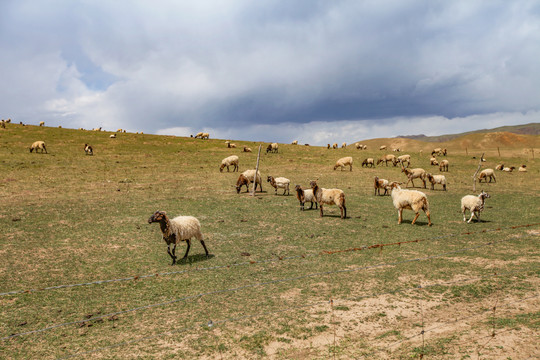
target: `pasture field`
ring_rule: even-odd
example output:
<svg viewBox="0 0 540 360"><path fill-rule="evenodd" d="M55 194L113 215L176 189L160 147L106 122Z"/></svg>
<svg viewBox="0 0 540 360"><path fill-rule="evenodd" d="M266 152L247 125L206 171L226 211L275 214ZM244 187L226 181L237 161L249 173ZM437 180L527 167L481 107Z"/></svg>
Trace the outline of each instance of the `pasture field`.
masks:
<svg viewBox="0 0 540 360"><path fill-rule="evenodd" d="M383 155L372 146L366 151L280 144L279 154L261 154L260 166L264 192L237 194L234 185L239 173L218 172L221 159L234 153L240 157L240 171L255 167L259 142L234 141L238 149L226 149L224 141L123 133L110 140L109 133L30 126L11 125L0 131L0 348L0 358L176 359L180 358L365 359L524 359L538 357L540 321L540 214L538 161L517 148L500 148L502 159L495 148L466 150L448 143L448 191L424 189L429 199L433 224L430 228L423 212L414 226L410 224L414 214L406 209L400 226L390 196L373 196L373 176L404 182L400 167L361 168L363 158ZM211 257L206 258L199 242L193 241L188 259L172 267L158 225L146 222L156 210L166 210L170 216L193 215L199 219ZM497 183L476 185L490 194L480 222L463 223L459 199L472 191L472 178L483 150L488 154L484 169L500 162L517 167L527 163L529 173L496 173ZM341 220L337 207L326 207L323 219L317 210L300 211L293 184L307 185L315 177L322 188L340 188L346 193L347 219ZM292 184L290 196L276 195L266 180L267 175L288 177ZM439 174L438 168L429 166L429 153L407 150L406 143L401 147L412 156L413 165ZM332 171L335 161L342 156L354 156L353 171ZM49 154L29 153L28 148L34 140L45 140ZM94 146L94 156L85 156L83 143ZM254 153L241 153L243 144L252 148ZM182 242L176 252L182 256L186 247Z"/></svg>

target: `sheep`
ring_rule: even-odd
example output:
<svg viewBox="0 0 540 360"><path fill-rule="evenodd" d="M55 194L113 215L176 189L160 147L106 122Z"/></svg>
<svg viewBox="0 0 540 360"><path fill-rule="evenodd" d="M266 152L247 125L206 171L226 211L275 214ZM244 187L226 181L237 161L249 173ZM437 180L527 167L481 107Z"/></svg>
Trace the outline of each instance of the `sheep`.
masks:
<svg viewBox="0 0 540 360"><path fill-rule="evenodd" d="M251 170L247 170L242 173L239 177L237 181L236 187L237 193L240 193L241 188L244 184L246 187L246 193L247 191L248 193L249 189L248 187L250 183L254 182L255 176L255 171L257 171L253 169ZM255 183L255 191L257 187L257 184L259 184L260 190L262 193L262 183L261 179L260 172L257 172L257 174Z"/></svg>
<svg viewBox="0 0 540 360"><path fill-rule="evenodd" d="M314 196L319 205L320 213L320 217L323 217L323 204L333 205L337 205L340 209L341 213L341 219L346 219L345 193L340 189L325 189L319 187L315 180L310 181L310 185L313 191Z"/></svg>
<svg viewBox="0 0 540 360"><path fill-rule="evenodd" d="M270 153L268 152L274 153L278 153L278 144L276 143L272 143L267 146L266 153Z"/></svg>
<svg viewBox="0 0 540 360"><path fill-rule="evenodd" d="M446 156L447 154L447 149L443 148L445 149L439 148L435 148L431 153L432 156L437 155L442 155Z"/></svg>
<svg viewBox="0 0 540 360"><path fill-rule="evenodd" d="M42 120L39 124L40 127L45 125L45 122L43 121Z"/></svg>
<svg viewBox="0 0 540 360"><path fill-rule="evenodd" d="M413 179L417 178L421 179L423 183L423 187L426 188L426 183L425 179L426 177L426 173L424 169L420 168L411 169L407 168L402 168L402 172L407 176L408 180L406 184L407 187L409 182L411 182L414 188L414 184Z"/></svg>
<svg viewBox="0 0 540 360"><path fill-rule="evenodd" d="M407 162L407 167L411 166L410 165L410 155L406 154L407 155L402 155L398 157L397 158L397 162L403 165L404 165L405 162Z"/></svg>
<svg viewBox="0 0 540 360"><path fill-rule="evenodd" d="M229 172L229 166L234 166L233 172L238 172L239 158L239 157L235 155L231 155L231 156L224 158L221 163L220 168L220 172L223 172L223 170L226 166L227 168L227 172Z"/></svg>
<svg viewBox="0 0 540 360"><path fill-rule="evenodd" d="M484 208L484 203L486 198L490 198L490 195L482 190L478 196L472 195L468 195L464 196L461 200L461 210L463 214L463 221L467 221L468 224L472 221L473 215L477 217L477 222L479 223L480 213ZM466 220L465 211L468 209L471 213L470 219L468 221Z"/></svg>
<svg viewBox="0 0 540 360"><path fill-rule="evenodd" d="M514 166L510 167L505 167L501 170L507 172L511 172L516 169L515 168Z"/></svg>
<svg viewBox="0 0 540 360"><path fill-rule="evenodd" d="M292 143L292 145L298 145L298 140L294 140Z"/></svg>
<svg viewBox="0 0 540 360"><path fill-rule="evenodd" d="M333 169L335 170L339 167L341 167L341 171L343 171L344 167L348 165L350 166L350 171L352 171L353 158L351 157L342 157L344 158L340 158L336 163Z"/></svg>
<svg viewBox="0 0 540 360"><path fill-rule="evenodd" d="M521 165L518 170L520 172L527 172L526 165Z"/></svg>
<svg viewBox="0 0 540 360"><path fill-rule="evenodd" d="M367 145L363 145L363 150L367 150Z"/></svg>
<svg viewBox="0 0 540 360"><path fill-rule="evenodd" d="M397 163L397 161L395 155L391 154L387 154L378 159L377 164L378 165L383 162L385 162L386 167L389 160L390 161L395 167Z"/></svg>
<svg viewBox="0 0 540 360"><path fill-rule="evenodd" d="M449 164L448 160L444 159L440 162L439 167L439 169L441 172L444 171L448 172L448 168Z"/></svg>
<svg viewBox="0 0 540 360"><path fill-rule="evenodd" d="M368 167L373 167L375 166L374 159L372 158L366 158L362 163L362 167L366 166L366 167L370 166Z"/></svg>
<svg viewBox="0 0 540 360"><path fill-rule="evenodd" d="M431 157L430 160L430 165L434 166L438 166L439 164L436 158L435 157Z"/></svg>
<svg viewBox="0 0 540 360"><path fill-rule="evenodd" d="M362 144L356 143L355 145L356 149L361 150L366 150L367 148L367 146Z"/></svg>
<svg viewBox="0 0 540 360"><path fill-rule="evenodd" d="M252 149L246 146L243 147L243 152L252 152Z"/></svg>
<svg viewBox="0 0 540 360"><path fill-rule="evenodd" d="M300 185L296 185L295 188L295 192L296 190L297 197L300 203L300 208L302 212L304 209L304 205L307 201L311 202L310 211L313 207L314 202L316 210L318 208L318 204L315 198L314 199L313 191L310 187L310 189L305 189L304 191Z"/></svg>
<svg viewBox="0 0 540 360"><path fill-rule="evenodd" d="M330 149L331 145L330 147L330 144L327 144L327 149Z"/></svg>
<svg viewBox="0 0 540 360"><path fill-rule="evenodd" d="M101 131L102 129L102 127L98 127L100 128L94 128L93 131Z"/></svg>
<svg viewBox="0 0 540 360"><path fill-rule="evenodd" d="M31 146L29 149L30 153L31 153L35 150L37 154L39 149L40 151L42 154L43 152L47 153L45 142L41 141L35 141Z"/></svg>
<svg viewBox="0 0 540 360"><path fill-rule="evenodd" d="M420 210L424 211L428 219L428 226L432 226L430 217L429 204L426 195L422 192L415 190L411 190L401 189L400 185L396 182L393 182L390 187L391 189L391 195L394 207L398 210L398 224L401 224L402 220L402 213L403 209L409 209L415 212L416 215L410 225L414 225L419 215Z"/></svg>
<svg viewBox="0 0 540 360"><path fill-rule="evenodd" d="M504 167L504 164L500 163L502 164L498 164L495 168L495 170L497 170L502 171Z"/></svg>
<svg viewBox="0 0 540 360"><path fill-rule="evenodd" d="M203 134L203 132L199 132L193 137L196 138L202 138Z"/></svg>
<svg viewBox="0 0 540 360"><path fill-rule="evenodd" d="M395 148L391 151L395 152L399 152L402 150L399 148Z"/></svg>
<svg viewBox="0 0 540 360"><path fill-rule="evenodd" d="M4 128L4 129L6 128L6 124L5 120L2 119L0 122L0 128Z"/></svg>
<svg viewBox="0 0 540 360"><path fill-rule="evenodd" d="M202 139L207 139L208 141L209 137L209 133L202 133L201 138Z"/></svg>
<svg viewBox="0 0 540 360"><path fill-rule="evenodd" d="M93 150L92 146L89 146L91 145L85 143L84 148L85 154L88 155L93 155Z"/></svg>
<svg viewBox="0 0 540 360"><path fill-rule="evenodd" d="M290 180L286 178L282 177L279 177L275 178L272 176L268 176L267 178L267 182L269 182L271 186L275 188L275 193L277 196L277 189L280 188L285 189L283 194L284 196L287 191L287 195L290 195L289 190Z"/></svg>
<svg viewBox="0 0 540 360"><path fill-rule="evenodd" d="M112 134L111 133L110 138L116 138L116 134Z"/></svg>
<svg viewBox="0 0 540 360"><path fill-rule="evenodd" d="M379 150L386 150L387 146L385 145L383 145L379 147Z"/></svg>
<svg viewBox="0 0 540 360"><path fill-rule="evenodd" d="M428 180L431 184L431 190L434 190L434 185L436 184L440 184L443 186L443 190L446 191L446 179L444 175L433 175L429 173L427 173L426 176Z"/></svg>
<svg viewBox="0 0 540 360"><path fill-rule="evenodd" d="M346 142L343 142L341 148L346 148L347 146Z"/></svg>
<svg viewBox="0 0 540 360"><path fill-rule="evenodd" d="M115 131L118 132L123 132L123 129L119 128Z"/></svg>
<svg viewBox="0 0 540 360"><path fill-rule="evenodd" d="M337 149L338 148L338 144L337 143L333 143L332 147L333 149Z"/></svg>
<svg viewBox="0 0 540 360"><path fill-rule="evenodd" d="M11 123L12 120L10 118L4 121L7 123Z"/></svg>
<svg viewBox="0 0 540 360"><path fill-rule="evenodd" d="M389 182L388 180L384 179L379 179L376 175L374 178L374 195L381 195L380 192L381 188L385 190L383 196L387 194L388 191L386 187L388 186Z"/></svg>
<svg viewBox="0 0 540 360"><path fill-rule="evenodd" d="M186 259L191 246L191 238L195 237L200 242L204 249L207 257L209 257L209 253L204 242L202 234L199 220L192 216L178 216L172 219L169 219L165 211L156 211L148 220L149 224L156 222L160 223L160 228L163 234L163 239L168 245L167 251L172 259L171 266L175 264L177 258L175 254L176 246L179 241L185 241L187 244L187 249L182 259ZM174 244L171 253L170 245Z"/></svg>
<svg viewBox="0 0 540 360"><path fill-rule="evenodd" d="M486 181L487 183L487 179L489 176L489 181L491 184L492 178L496 183L496 179L494 175L494 170L490 168L482 170L478 176L478 178L479 184L483 178L485 183Z"/></svg>

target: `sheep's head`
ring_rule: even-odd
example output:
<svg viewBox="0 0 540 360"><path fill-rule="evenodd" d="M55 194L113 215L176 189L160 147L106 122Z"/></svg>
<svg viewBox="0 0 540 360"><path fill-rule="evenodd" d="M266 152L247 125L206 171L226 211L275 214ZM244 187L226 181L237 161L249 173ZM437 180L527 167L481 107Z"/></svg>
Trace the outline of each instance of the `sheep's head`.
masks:
<svg viewBox="0 0 540 360"><path fill-rule="evenodd" d="M482 190L481 191L481 192L479 196L482 199L490 198L491 196L487 193Z"/></svg>
<svg viewBox="0 0 540 360"><path fill-rule="evenodd" d="M310 183L310 187L313 189L317 187L318 185L317 186L317 181L315 180L311 180Z"/></svg>
<svg viewBox="0 0 540 360"><path fill-rule="evenodd" d="M267 182L271 182L270 183L274 180L273 176L268 176L267 178Z"/></svg>
<svg viewBox="0 0 540 360"><path fill-rule="evenodd" d="M149 224L155 222L160 222L165 219L166 219L166 212L164 211L156 211L148 220L148 222Z"/></svg>
<svg viewBox="0 0 540 360"><path fill-rule="evenodd" d="M299 192L297 191L302 190L301 186L297 184L296 186L295 184L295 191Z"/></svg>

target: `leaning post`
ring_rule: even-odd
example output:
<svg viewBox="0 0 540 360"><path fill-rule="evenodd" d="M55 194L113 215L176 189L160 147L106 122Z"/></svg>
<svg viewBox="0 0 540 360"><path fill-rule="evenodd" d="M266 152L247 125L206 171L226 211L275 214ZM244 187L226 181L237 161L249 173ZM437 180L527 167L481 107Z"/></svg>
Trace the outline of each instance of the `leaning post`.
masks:
<svg viewBox="0 0 540 360"><path fill-rule="evenodd" d="M479 164L477 169L473 176L473 191L476 192L476 183L477 175L482 165L482 161L484 158L484 152L480 158Z"/></svg>
<svg viewBox="0 0 540 360"><path fill-rule="evenodd" d="M254 177L253 186L252 191L250 195L253 196L255 195L256 184L258 171L259 165L260 155L262 144L259 145L257 160L256 167L256 171ZM261 184L262 182L262 177L261 179ZM262 184L261 187L262 189Z"/></svg>

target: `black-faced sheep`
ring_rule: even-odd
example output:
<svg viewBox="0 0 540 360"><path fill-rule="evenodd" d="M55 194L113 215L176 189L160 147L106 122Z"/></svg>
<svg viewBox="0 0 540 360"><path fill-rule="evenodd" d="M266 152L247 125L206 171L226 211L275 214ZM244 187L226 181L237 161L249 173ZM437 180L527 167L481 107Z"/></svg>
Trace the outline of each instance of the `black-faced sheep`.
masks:
<svg viewBox="0 0 540 360"><path fill-rule="evenodd" d="M527 170L526 165L521 165L518 170L520 172L527 172Z"/></svg>
<svg viewBox="0 0 540 360"><path fill-rule="evenodd" d="M292 143L292 145L298 145L298 140L294 140Z"/></svg>
<svg viewBox="0 0 540 360"><path fill-rule="evenodd" d="M496 181L496 180L493 169L487 168L489 169L486 169L482 170L478 176L478 178L479 184L483 178L485 183L486 182L488 177L491 184L492 178L495 183Z"/></svg>
<svg viewBox="0 0 540 360"><path fill-rule="evenodd" d="M227 172L229 172L229 166L234 166L233 171L233 172L238 171L239 163L239 157L235 155L232 155L228 157L223 159L220 166L220 171L221 173L226 166L227 168Z"/></svg>
<svg viewBox="0 0 540 360"><path fill-rule="evenodd" d="M480 213L484 208L485 199L491 196L482 190L478 196L472 195L468 195L464 196L461 200L461 210L463 214L463 220L466 221L469 223L472 221L473 215L477 217L477 221L479 221ZM465 214L466 210L469 210L471 213L470 219L467 221Z"/></svg>
<svg viewBox="0 0 540 360"><path fill-rule="evenodd" d="M193 137L196 138L202 138L203 132L199 132Z"/></svg>
<svg viewBox="0 0 540 360"><path fill-rule="evenodd" d="M319 187L316 181L310 181L310 185L313 191L314 196L319 205L320 212L320 216L323 217L323 205L327 204L330 205L336 205L340 208L341 214L341 218L344 219L346 218L345 193L340 189L325 189Z"/></svg>
<svg viewBox="0 0 540 360"><path fill-rule="evenodd" d="M45 122L43 121L42 120L39 124L40 127L45 125Z"/></svg>
<svg viewBox="0 0 540 360"><path fill-rule="evenodd" d="M279 147L277 143L272 143L267 146L266 153L278 153L278 147Z"/></svg>
<svg viewBox="0 0 540 360"><path fill-rule="evenodd" d="M314 202L316 210L318 208L318 204L313 194L313 190L311 188L309 189L305 189L304 191L300 185L296 185L295 188L296 194L298 199L300 203L300 208L303 212L304 208L304 204L307 202L311 202L310 209L309 207L310 211L313 207Z"/></svg>
<svg viewBox="0 0 540 360"><path fill-rule="evenodd" d="M389 186L389 181L385 179L379 179L376 175L374 178L374 195L381 195L380 192L381 189L384 189L384 194L382 195L386 195L388 191L387 188L388 184Z"/></svg>
<svg viewBox="0 0 540 360"><path fill-rule="evenodd" d="M427 173L426 176L428 180L431 184L431 190L434 190L434 185L437 184L441 184L443 188L444 191L446 191L446 179L444 175L433 175L429 173Z"/></svg>
<svg viewBox="0 0 540 360"><path fill-rule="evenodd" d="M407 187L409 182L411 182L414 188L414 184L413 179L417 178L421 179L423 183L423 187L426 188L426 180L425 182L426 177L426 173L424 169L420 168L411 169L407 168L402 168L402 172L407 176L408 180L406 184Z"/></svg>
<svg viewBox="0 0 540 360"><path fill-rule="evenodd" d="M91 145L87 144L84 145L84 150L86 155L93 155L93 149Z"/></svg>
<svg viewBox="0 0 540 360"><path fill-rule="evenodd" d="M351 157L343 157L337 161L333 169L335 170L339 167L340 167L342 172L344 168L346 167L344 166L350 166L350 171L352 171L353 158Z"/></svg>
<svg viewBox="0 0 540 360"><path fill-rule="evenodd" d="M255 189L256 191L257 185L258 183L259 185L261 193L262 191L262 183L260 174L258 171L256 178L256 182L255 179L255 169L250 169L252 170L247 170L242 173L239 177L237 181L236 186L237 193L240 193L241 187L245 185L246 187L246 192L250 191L249 190L249 184L253 182L255 181Z"/></svg>
<svg viewBox="0 0 540 360"><path fill-rule="evenodd" d="M495 168L495 170L497 170L502 171L504 167L504 164L500 163L502 164L498 164Z"/></svg>
<svg viewBox="0 0 540 360"><path fill-rule="evenodd" d="M387 148L387 146L385 145L383 145L379 147L379 150L386 150Z"/></svg>
<svg viewBox="0 0 540 360"><path fill-rule="evenodd" d="M277 196L277 189L280 188L284 189L284 191L283 195L287 194L288 195L290 194L289 191L290 180L286 178L282 177L279 177L275 178L272 176L268 176L267 178L267 182L269 182L271 186L275 188L275 193Z"/></svg>
<svg viewBox="0 0 540 360"><path fill-rule="evenodd" d="M502 171L507 172L513 172L514 169L515 171L515 167L513 166L511 167L504 167L502 170Z"/></svg>
<svg viewBox="0 0 540 360"><path fill-rule="evenodd" d="M252 149L246 146L243 147L243 152L252 152Z"/></svg>
<svg viewBox="0 0 540 360"><path fill-rule="evenodd" d="M209 137L209 133L203 133L201 137L201 139L207 139L208 141Z"/></svg>
<svg viewBox="0 0 540 360"><path fill-rule="evenodd" d="M35 150L37 154L39 149L42 154L43 152L47 153L45 142L41 141L35 141L31 146L29 149L30 153L31 153Z"/></svg>
<svg viewBox="0 0 540 360"><path fill-rule="evenodd" d="M374 159L372 158L366 158L362 163L362 167L366 166L366 167L370 166L368 167L375 167Z"/></svg>
<svg viewBox="0 0 540 360"><path fill-rule="evenodd" d="M430 165L434 166L438 166L439 164L439 163L435 157L431 157L430 160Z"/></svg>
<svg viewBox="0 0 540 360"><path fill-rule="evenodd" d="M337 143L333 143L332 147L333 149L337 149L338 148L338 144Z"/></svg>
<svg viewBox="0 0 540 360"><path fill-rule="evenodd" d="M348 147L347 146L346 142L343 142L341 147L344 148Z"/></svg>
<svg viewBox="0 0 540 360"><path fill-rule="evenodd" d="M191 244L191 238L195 237L200 242L204 249L207 257L209 256L209 253L204 242L202 234L199 220L192 216L179 216L172 219L169 219L165 211L156 211L148 220L149 224L156 222L160 223L160 228L163 234L163 239L168 245L167 251L172 259L172 266L176 263L177 258L175 254L176 245L180 241L185 241L187 244L187 248L185 253L183 259L187 258ZM174 244L171 253L170 245Z"/></svg>
<svg viewBox="0 0 540 360"><path fill-rule="evenodd" d="M398 224L401 224L402 220L402 213L403 209L408 209L412 210L416 214L411 224L415 224L416 221L419 216L419 211L422 210L424 211L428 219L428 226L432 225L430 217L429 204L426 195L422 192L415 190L411 190L401 189L398 183L394 182L391 185L392 192L391 193L393 204L398 211Z"/></svg>

